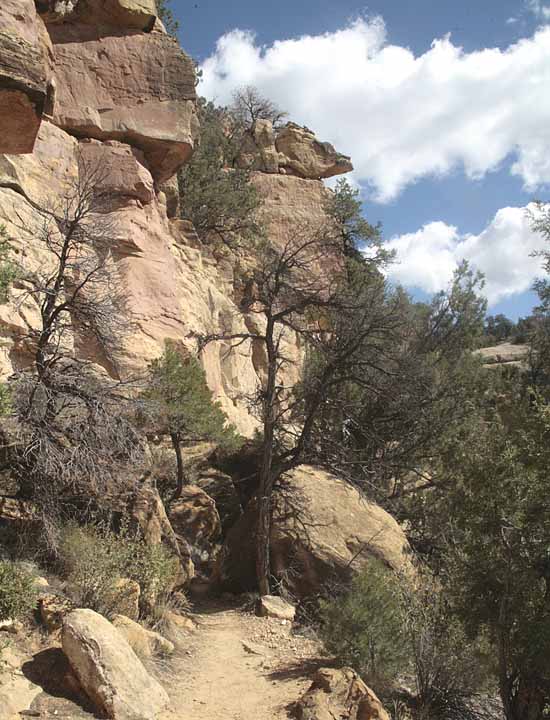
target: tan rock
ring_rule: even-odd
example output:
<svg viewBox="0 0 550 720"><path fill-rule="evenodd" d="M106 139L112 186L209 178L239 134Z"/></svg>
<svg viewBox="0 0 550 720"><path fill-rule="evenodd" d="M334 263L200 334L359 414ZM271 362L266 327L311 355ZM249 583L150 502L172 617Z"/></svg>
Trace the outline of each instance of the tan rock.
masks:
<svg viewBox="0 0 550 720"><path fill-rule="evenodd" d="M175 586L186 585L194 576L194 567L191 557L190 549L185 546L182 538L177 538L168 518L164 505L156 488L149 485L145 485L139 488L131 502L129 510L132 518L139 528L146 542L152 545L165 544L180 560L181 571L179 577L175 579ZM154 598L149 598L149 603L154 604Z"/></svg>
<svg viewBox="0 0 550 720"><path fill-rule="evenodd" d="M366 565L371 557L378 558L398 572L411 572L408 543L403 531L393 517L380 507L369 501L353 486L325 471L307 466L301 466L290 473L283 492L275 494L271 540L271 554L272 572L276 577L285 577L289 588L296 597L304 597L316 593L329 581L346 582ZM255 560L249 539L254 531L255 503L250 502L242 518L229 533L216 569L217 579L226 589L240 591L255 589Z"/></svg>
<svg viewBox="0 0 550 720"><path fill-rule="evenodd" d="M475 352L482 358L484 364L489 367L505 365L510 366L525 367L529 354L529 346L524 344L502 343L496 346L481 348Z"/></svg>
<svg viewBox="0 0 550 720"><path fill-rule="evenodd" d="M74 21L102 25L106 25L110 28L136 29L148 31L152 29L155 23L156 15L156 6L154 0L38 0L38 7L43 19L48 23Z"/></svg>
<svg viewBox="0 0 550 720"><path fill-rule="evenodd" d="M307 128L289 122L285 127L277 132L275 143L279 156L279 166L300 177L313 179L326 178L352 171L353 167L350 158L337 152L331 144L317 140L315 134Z"/></svg>
<svg viewBox="0 0 550 720"><path fill-rule="evenodd" d="M132 620L137 620L139 616L141 591L139 585L136 581L126 578L120 578L115 580L109 593L109 606L110 614L115 614L126 617Z"/></svg>
<svg viewBox="0 0 550 720"><path fill-rule="evenodd" d="M101 711L114 720L153 720L168 706L169 700L167 693L158 682L149 675L123 635L106 619L90 610L75 610L65 618L63 625L62 640L63 650L87 694Z"/></svg>
<svg viewBox="0 0 550 720"><path fill-rule="evenodd" d="M62 24L49 26L54 51L57 91L54 122L73 135L104 140L118 140L142 150L155 180L160 183L168 179L189 159L198 136L199 127L195 109L195 74L193 62L170 36L159 34L131 34L123 36L100 36L93 26Z"/></svg>
<svg viewBox="0 0 550 720"><path fill-rule="evenodd" d="M294 605L277 596L265 595L258 600L257 609L257 615L262 617L273 618L284 620L293 621L296 613L296 609Z"/></svg>
<svg viewBox="0 0 550 720"><path fill-rule="evenodd" d="M34 0L3 0L0 6L0 152L28 153L32 151L43 113L47 102L50 79L48 49L41 27L42 23L37 19Z"/></svg>
<svg viewBox="0 0 550 720"><path fill-rule="evenodd" d="M376 695L361 679L357 673L350 668L340 669L320 669L315 675L312 685L296 705L296 714L299 720L331 720L344 717L348 720L391 720L389 715Z"/></svg>
<svg viewBox="0 0 550 720"><path fill-rule="evenodd" d="M158 633L148 630L138 623L123 615L115 615L112 622L119 632L123 635L134 652L140 657L145 658L149 658L155 655L171 655L174 651L174 645L168 640Z"/></svg>
<svg viewBox="0 0 550 720"><path fill-rule="evenodd" d="M181 497L171 503L169 508L168 517L177 537L198 550L208 551L213 543L221 534L221 521L214 500L202 489L194 485L188 485L183 488Z"/></svg>
<svg viewBox="0 0 550 720"><path fill-rule="evenodd" d="M128 145L115 141L101 142L94 140L80 142L79 149L81 161L93 171L97 169L101 172L102 190L108 192L113 198L119 198L121 203L128 203L128 200L134 198L145 204L151 203L155 195L153 178L146 166L145 158L142 152Z"/></svg>
<svg viewBox="0 0 550 720"><path fill-rule="evenodd" d="M42 593L39 599L39 611L41 619L50 633L60 629L62 626L65 616L75 609L74 603L67 598L57 594L49 593Z"/></svg>

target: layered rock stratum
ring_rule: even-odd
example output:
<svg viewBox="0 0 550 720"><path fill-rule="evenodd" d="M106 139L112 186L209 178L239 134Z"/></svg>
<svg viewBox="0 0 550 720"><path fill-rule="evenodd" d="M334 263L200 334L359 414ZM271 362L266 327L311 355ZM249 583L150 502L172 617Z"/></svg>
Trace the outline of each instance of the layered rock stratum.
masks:
<svg viewBox="0 0 550 720"><path fill-rule="evenodd" d="M199 241L189 224L177 218L176 172L191 156L201 134L197 117L194 63L167 33L156 16L154 0L3 0L0 9L0 154L0 223L5 225L11 241L28 268L41 267L52 261L36 238L40 221L36 206L55 207L78 179L82 166L101 166L101 182L114 201L112 251L128 300L133 327L114 363L103 349L86 347L74 331L74 353L89 356L113 377L126 377L160 355L166 338L195 348L195 336L227 330L244 333L254 320L239 311L234 267L231 260L216 258L210 248ZM281 242L298 227L317 226L323 217L326 193L322 179L351 170L350 160L316 138L310 130L291 123L276 130L266 122L258 124L243 151L242 162L253 170L253 180L265 202L263 212L273 242ZM245 343L229 354L225 345L212 343L201 356L211 389L241 433L251 435L256 426L246 402L261 380L264 364L261 352ZM28 330L38 322L38 308L15 287L7 304L0 306L0 380L29 361Z"/></svg>

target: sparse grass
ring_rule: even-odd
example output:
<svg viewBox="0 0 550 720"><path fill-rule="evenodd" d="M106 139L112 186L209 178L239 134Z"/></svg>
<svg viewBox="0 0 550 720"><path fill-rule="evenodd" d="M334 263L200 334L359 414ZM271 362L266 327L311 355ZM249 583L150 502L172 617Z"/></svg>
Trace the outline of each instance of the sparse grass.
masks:
<svg viewBox="0 0 550 720"><path fill-rule="evenodd" d="M149 545L141 538L125 529L119 534L103 527L90 525L83 527L69 525L61 532L60 553L61 572L73 588L79 604L109 616L115 609L124 592L113 587L117 580L122 578L136 581L140 587L140 613L142 617L154 616L158 607L165 603L172 589L179 570L179 561L162 545Z"/></svg>
<svg viewBox="0 0 550 720"><path fill-rule="evenodd" d="M28 614L36 607L37 599L37 590L34 583L34 578L32 574L19 565L10 561L0 561L0 621L11 619L16 620Z"/></svg>

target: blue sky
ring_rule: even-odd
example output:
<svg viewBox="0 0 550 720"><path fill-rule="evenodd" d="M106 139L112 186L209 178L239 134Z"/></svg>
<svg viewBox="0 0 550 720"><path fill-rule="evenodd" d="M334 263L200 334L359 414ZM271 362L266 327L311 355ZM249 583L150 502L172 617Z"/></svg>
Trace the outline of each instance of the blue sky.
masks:
<svg viewBox="0 0 550 720"><path fill-rule="evenodd" d="M487 291L492 313L503 312L512 317L529 313L535 297L528 290L539 265L529 254L543 245L530 231L524 208L534 199L549 200L550 162L545 160L550 144L550 29L550 0L464 0L460 3L443 0L377 0L367 4L348 0L280 0L276 4L245 0L222 3L217 0L172 0L172 7L181 24L180 39L185 50L203 64L205 79L202 92L225 103L234 88L250 82L290 111L292 118L315 129L322 140L328 140L353 157L356 167L353 179L362 189L365 213L371 222L382 221L384 236L399 255L393 277L414 291L431 292L445 286L454 265L464 256L488 276Z"/></svg>

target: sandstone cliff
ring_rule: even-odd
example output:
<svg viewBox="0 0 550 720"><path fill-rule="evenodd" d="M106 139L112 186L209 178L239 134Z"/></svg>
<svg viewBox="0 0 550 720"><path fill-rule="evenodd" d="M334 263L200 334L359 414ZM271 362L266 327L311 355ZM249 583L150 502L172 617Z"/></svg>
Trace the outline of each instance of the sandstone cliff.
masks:
<svg viewBox="0 0 550 720"><path fill-rule="evenodd" d="M33 241L33 229L40 222L33 204L54 206L75 182L84 163L103 167L102 183L116 202L112 235L113 255L128 295L134 328L114 366L99 347L93 350L93 359L112 375L124 377L161 353L165 338L177 339L192 347L194 333L217 332L222 326L243 333L251 320L239 312L236 302L234 270L231 261L216 259L208 248L202 245L188 224L175 218L176 197L170 179L190 157L199 138L193 62L167 33L155 15L155 0L4 0L0 8L0 153L0 220L28 267L42 265L50 261ZM243 155L243 162L254 169L254 182L265 201L264 213L274 242L280 241L297 225L316 225L323 216L324 178L351 170L350 159L340 155L328 144L318 142L312 132L291 123L276 132L265 122L259 125ZM262 357L245 343L231 354L221 345L211 344L202 357L209 383L228 415L242 433L250 434L255 426L242 397L253 392L262 373ZM27 336L39 309L21 298L21 289L15 288L8 304L0 307L0 372L3 379L28 359ZM74 329L74 352L91 354Z"/></svg>

